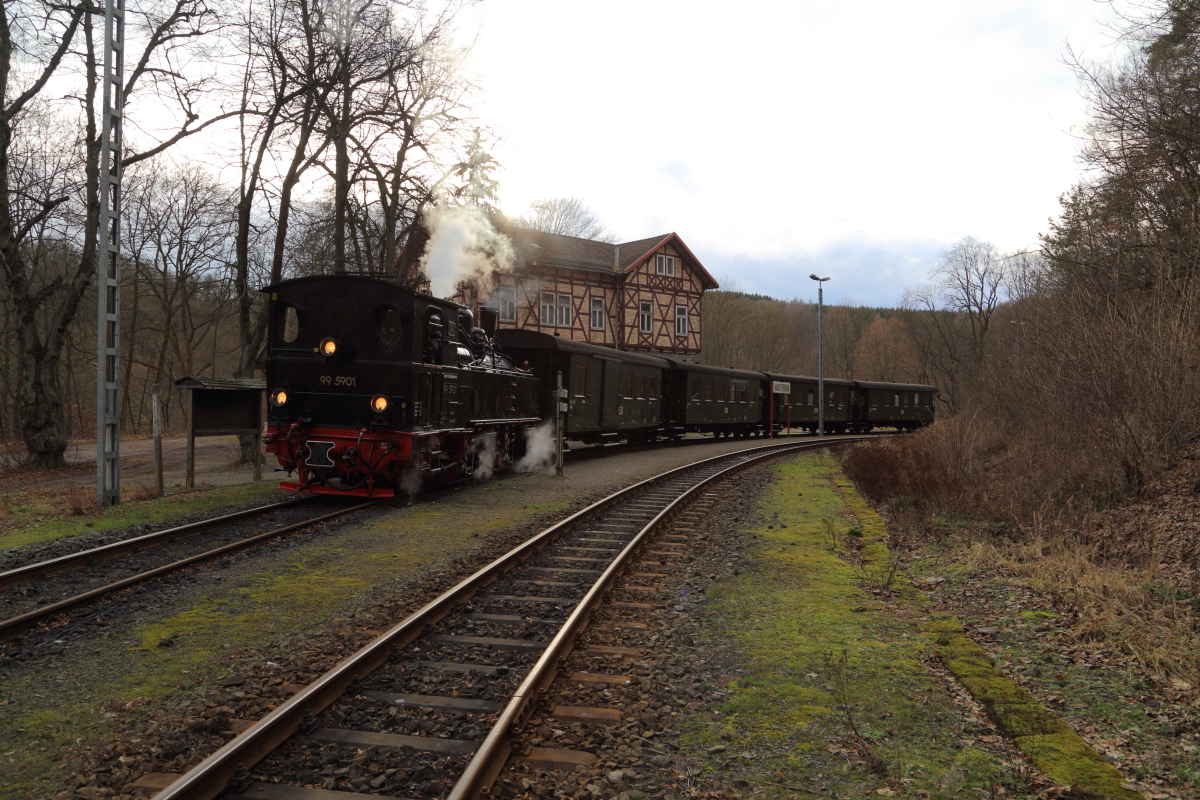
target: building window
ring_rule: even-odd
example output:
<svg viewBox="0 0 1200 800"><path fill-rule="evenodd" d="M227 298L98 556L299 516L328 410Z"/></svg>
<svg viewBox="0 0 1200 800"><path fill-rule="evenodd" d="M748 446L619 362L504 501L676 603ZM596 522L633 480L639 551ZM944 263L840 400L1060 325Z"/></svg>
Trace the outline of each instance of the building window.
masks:
<svg viewBox="0 0 1200 800"><path fill-rule="evenodd" d="M572 299L570 294L559 294L557 297L557 325L560 327L571 327L573 323L572 320Z"/></svg>
<svg viewBox="0 0 1200 800"><path fill-rule="evenodd" d="M540 300L540 312L539 321L542 326L554 326L555 322L555 294L550 292L542 292Z"/></svg>
<svg viewBox="0 0 1200 800"><path fill-rule="evenodd" d="M643 333L652 333L652 307L651 302L643 301L639 303L639 331Z"/></svg>
<svg viewBox="0 0 1200 800"><path fill-rule="evenodd" d="M686 306L678 305L675 308L675 335L680 337L687 336L688 332L688 314Z"/></svg>
<svg viewBox="0 0 1200 800"><path fill-rule="evenodd" d="M605 330L605 317L604 298L592 296L590 300L590 326L592 330Z"/></svg>
<svg viewBox="0 0 1200 800"><path fill-rule="evenodd" d="M675 257L670 255L658 254L656 257L656 274L666 276L675 276Z"/></svg>
<svg viewBox="0 0 1200 800"><path fill-rule="evenodd" d="M499 320L502 322L516 323L516 306L515 289L510 287L500 289L497 294L497 301L499 309Z"/></svg>

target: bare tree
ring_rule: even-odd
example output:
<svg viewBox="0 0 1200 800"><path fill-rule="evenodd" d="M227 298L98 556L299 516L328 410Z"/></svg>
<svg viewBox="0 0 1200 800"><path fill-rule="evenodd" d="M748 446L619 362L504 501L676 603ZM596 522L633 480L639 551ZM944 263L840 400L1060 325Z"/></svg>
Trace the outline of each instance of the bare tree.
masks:
<svg viewBox="0 0 1200 800"><path fill-rule="evenodd" d="M552 197L534 201L530 206L530 212L526 215L511 220L517 226L539 231L611 243L619 241L584 203L579 197Z"/></svg>
<svg viewBox="0 0 1200 800"><path fill-rule="evenodd" d="M0 10L0 193L0 279L14 314L22 356L21 427L30 466L61 467L67 440L58 368L69 328L96 273L99 214L99 60L95 27L103 8L88 0L75 4L29 1L5 3ZM204 80L189 80L180 67L183 51L206 34L214 16L201 0L176 0L172 2L148 2L128 9L127 51L131 65L124 91L126 105L148 93L160 103L168 96L178 106L180 125L139 154L127 153L122 160L128 164L164 150L219 118L202 121L195 105L208 89ZM70 80L73 69L78 77L72 99L82 105L82 119L62 120L83 132L72 148L80 154L81 176L69 187L57 182L38 186L31 192L17 192L14 179L15 159L23 147L28 154L46 145L31 140L25 128L32 105L50 95L46 87ZM73 269L44 283L33 271L27 248L31 233L55 214L70 212L83 218L73 237L80 253Z"/></svg>

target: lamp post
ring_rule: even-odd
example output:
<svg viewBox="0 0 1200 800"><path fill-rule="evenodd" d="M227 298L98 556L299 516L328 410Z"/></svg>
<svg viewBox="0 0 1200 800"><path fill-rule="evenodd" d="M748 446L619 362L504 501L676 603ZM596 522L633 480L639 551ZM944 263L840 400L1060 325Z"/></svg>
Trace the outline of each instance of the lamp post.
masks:
<svg viewBox="0 0 1200 800"><path fill-rule="evenodd" d="M823 329L822 325L823 305L823 282L828 281L829 277L821 278L814 274L810 274L811 279L818 282L818 436L824 436L824 402L825 398L823 376Z"/></svg>

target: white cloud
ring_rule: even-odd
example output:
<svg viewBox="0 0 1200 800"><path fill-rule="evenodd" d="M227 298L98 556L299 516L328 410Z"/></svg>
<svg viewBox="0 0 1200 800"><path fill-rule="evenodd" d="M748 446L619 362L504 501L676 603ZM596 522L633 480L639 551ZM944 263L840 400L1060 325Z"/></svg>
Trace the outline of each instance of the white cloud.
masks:
<svg viewBox="0 0 1200 800"><path fill-rule="evenodd" d="M558 195L579 196L621 237L631 239L674 230L706 265L803 263L855 275L877 276L866 283L918 283L937 252L969 233L1011 250L1033 244L1078 174L1072 132L1085 118L1074 75L1062 62L1068 40L1086 55L1105 58L1111 9L1090 0L1013 0L988 4L941 0L907 4L884 0L831 4L761 0L736 12L725 3L614 0L602 5L526 0L487 0L477 7L480 39L474 60L483 80L486 119L494 120L505 141L494 153L505 166L501 195L507 209L519 212L532 198ZM779 293L770 268L746 273L743 289Z"/></svg>

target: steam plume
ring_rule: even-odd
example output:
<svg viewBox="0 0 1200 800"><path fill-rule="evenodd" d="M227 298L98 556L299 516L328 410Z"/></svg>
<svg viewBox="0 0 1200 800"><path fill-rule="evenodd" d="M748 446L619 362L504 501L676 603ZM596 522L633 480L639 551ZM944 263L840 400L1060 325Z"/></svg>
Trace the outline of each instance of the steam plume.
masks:
<svg viewBox="0 0 1200 800"><path fill-rule="evenodd" d="M555 437L555 422L551 419L534 428L527 429L525 433L526 441L526 453L513 467L514 471L520 473L528 473L542 470L554 464L556 454Z"/></svg>
<svg viewBox="0 0 1200 800"><path fill-rule="evenodd" d="M483 210L477 206L437 205L425 215L424 223L430 234L430 239L420 265L431 282L431 291L434 296L449 298L459 282L474 277L487 275L492 270L506 271L512 266L514 255L510 240L494 228Z"/></svg>

